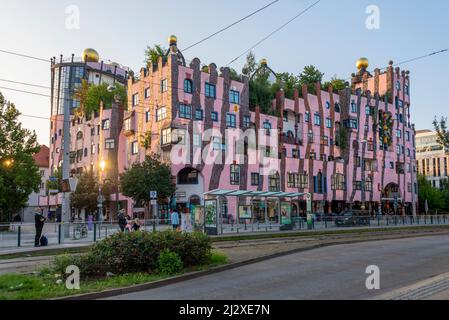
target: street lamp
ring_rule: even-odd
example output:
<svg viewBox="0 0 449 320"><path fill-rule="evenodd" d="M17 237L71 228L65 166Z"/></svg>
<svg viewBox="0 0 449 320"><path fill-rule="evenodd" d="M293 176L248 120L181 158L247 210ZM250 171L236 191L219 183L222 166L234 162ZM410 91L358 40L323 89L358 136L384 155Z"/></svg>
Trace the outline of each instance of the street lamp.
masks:
<svg viewBox="0 0 449 320"><path fill-rule="evenodd" d="M4 165L4 166L8 168L12 166L14 162L14 160L10 159L6 159L6 161L5 159L3 163Z"/></svg>
<svg viewBox="0 0 449 320"><path fill-rule="evenodd" d="M103 215L103 209L104 197L102 194L102 184L103 186L102 180L102 176L105 170L106 166L106 162L103 160L101 160L99 164L100 171L99 175L100 177L99 192L97 200L98 204L98 208L97 219L95 220L99 221L100 217L104 216Z"/></svg>

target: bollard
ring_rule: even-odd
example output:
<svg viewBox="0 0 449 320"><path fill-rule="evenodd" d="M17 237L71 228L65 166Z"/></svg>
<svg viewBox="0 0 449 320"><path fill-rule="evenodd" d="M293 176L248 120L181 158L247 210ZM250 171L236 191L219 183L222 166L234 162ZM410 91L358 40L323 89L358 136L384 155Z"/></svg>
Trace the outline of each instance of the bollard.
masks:
<svg viewBox="0 0 449 320"><path fill-rule="evenodd" d="M94 224L94 242L96 242L97 238L97 224Z"/></svg>
<svg viewBox="0 0 449 320"><path fill-rule="evenodd" d="M431 223L433 226L433 216L431 216Z"/></svg>
<svg viewBox="0 0 449 320"><path fill-rule="evenodd" d="M61 233L62 235L61 230L61 224L62 223L58 224L58 243L60 246L61 242Z"/></svg>
<svg viewBox="0 0 449 320"><path fill-rule="evenodd" d="M21 226L18 226L18 247L21 247Z"/></svg>
<svg viewBox="0 0 449 320"><path fill-rule="evenodd" d="M154 220L153 223L153 232L156 232L156 224Z"/></svg>

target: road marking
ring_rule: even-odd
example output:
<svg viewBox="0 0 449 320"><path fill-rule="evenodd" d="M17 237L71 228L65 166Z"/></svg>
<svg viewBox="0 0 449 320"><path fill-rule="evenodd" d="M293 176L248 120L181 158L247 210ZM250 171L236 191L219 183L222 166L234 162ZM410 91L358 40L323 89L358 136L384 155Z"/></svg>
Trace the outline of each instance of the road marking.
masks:
<svg viewBox="0 0 449 320"><path fill-rule="evenodd" d="M449 290L449 273L445 273L425 280L403 288L395 290L386 294L381 295L375 298L375 300L422 300L430 297L442 292Z"/></svg>

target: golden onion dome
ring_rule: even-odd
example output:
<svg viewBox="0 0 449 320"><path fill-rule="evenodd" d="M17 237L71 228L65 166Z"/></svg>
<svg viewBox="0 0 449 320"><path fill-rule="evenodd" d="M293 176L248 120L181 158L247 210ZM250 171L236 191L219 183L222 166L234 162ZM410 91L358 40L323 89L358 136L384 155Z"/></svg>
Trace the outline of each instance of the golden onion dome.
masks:
<svg viewBox="0 0 449 320"><path fill-rule="evenodd" d="M84 50L83 53L82 57L84 62L99 62L100 58L98 53L95 49L89 48L88 48Z"/></svg>
<svg viewBox="0 0 449 320"><path fill-rule="evenodd" d="M170 46L175 45L177 45L177 37L175 35L171 35L168 39L168 41L170 45Z"/></svg>
<svg viewBox="0 0 449 320"><path fill-rule="evenodd" d="M369 62L367 58L363 57L359 59L356 64L358 70L365 69L367 69L369 66Z"/></svg>
<svg viewBox="0 0 449 320"><path fill-rule="evenodd" d="M267 59L263 58L265 59L261 59L260 64L260 65L265 67L269 64L268 63Z"/></svg>

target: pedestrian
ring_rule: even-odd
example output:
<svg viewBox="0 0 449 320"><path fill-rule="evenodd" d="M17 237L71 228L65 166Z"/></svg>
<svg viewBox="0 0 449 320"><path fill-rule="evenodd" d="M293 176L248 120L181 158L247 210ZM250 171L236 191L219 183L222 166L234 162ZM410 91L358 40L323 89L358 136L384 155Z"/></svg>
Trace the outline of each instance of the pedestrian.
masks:
<svg viewBox="0 0 449 320"><path fill-rule="evenodd" d="M136 218L134 221L134 222L132 226L132 230L135 231L139 231L141 227L141 223L139 219L140 218Z"/></svg>
<svg viewBox="0 0 449 320"><path fill-rule="evenodd" d="M179 215L177 211L172 209L171 212L171 222L173 229L173 230L177 230L177 229L179 225Z"/></svg>
<svg viewBox="0 0 449 320"><path fill-rule="evenodd" d="M16 214L13 219L13 222L17 223L21 223L22 221L20 214Z"/></svg>
<svg viewBox="0 0 449 320"><path fill-rule="evenodd" d="M122 233L123 231L124 233L127 223L127 219L125 217L125 213L123 209L119 211L118 217L118 221L119 227Z"/></svg>
<svg viewBox="0 0 449 320"><path fill-rule="evenodd" d="M36 231L35 240L35 247L39 247L40 245L40 241L42 234L42 232L44 225L46 219L45 218L40 211L36 211L35 214L35 227Z"/></svg>

